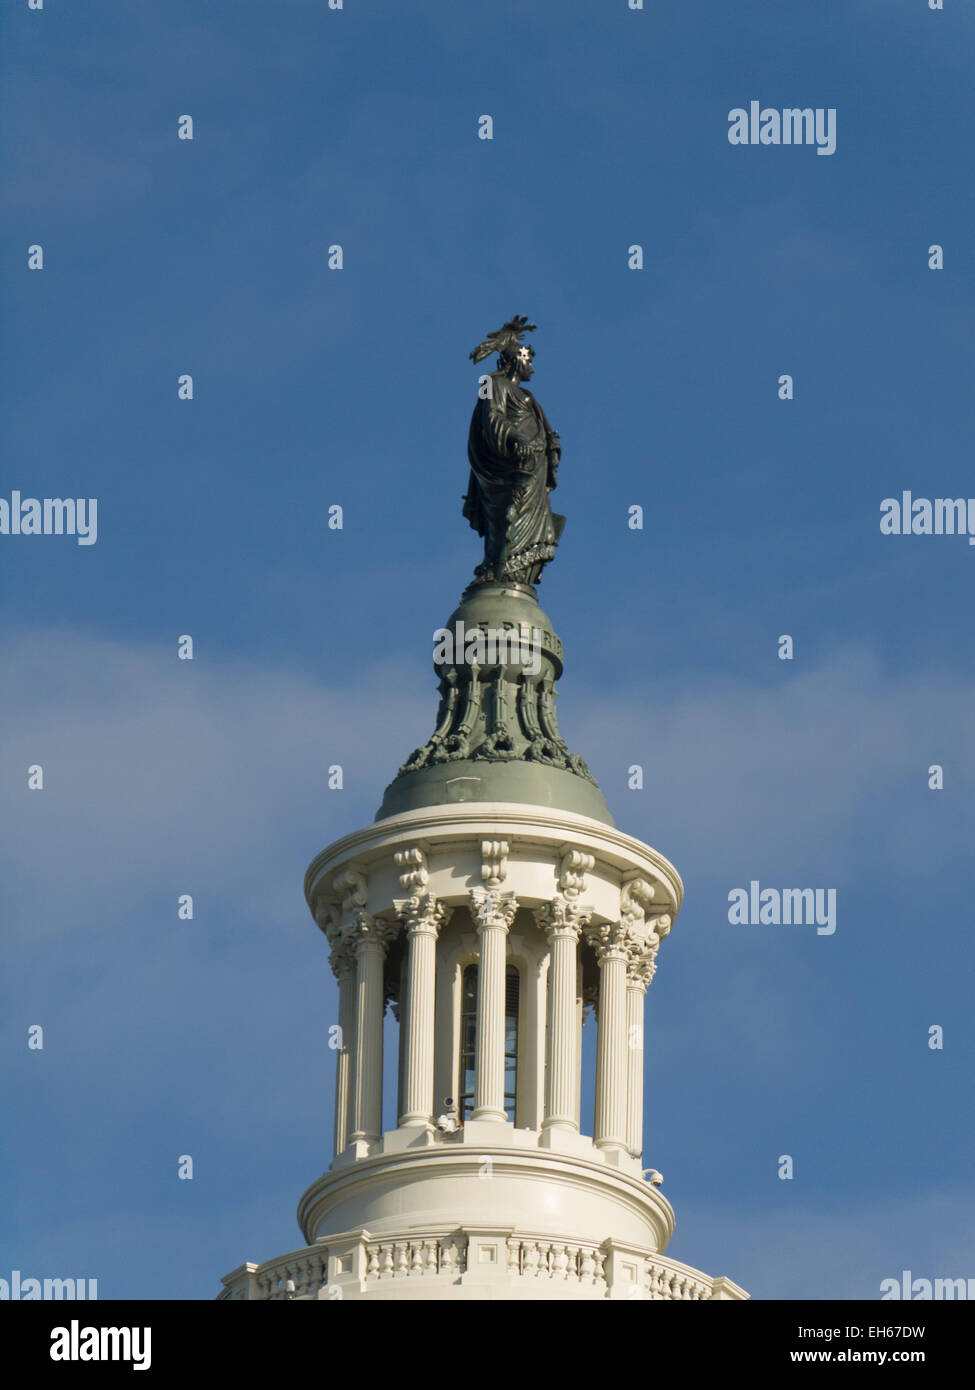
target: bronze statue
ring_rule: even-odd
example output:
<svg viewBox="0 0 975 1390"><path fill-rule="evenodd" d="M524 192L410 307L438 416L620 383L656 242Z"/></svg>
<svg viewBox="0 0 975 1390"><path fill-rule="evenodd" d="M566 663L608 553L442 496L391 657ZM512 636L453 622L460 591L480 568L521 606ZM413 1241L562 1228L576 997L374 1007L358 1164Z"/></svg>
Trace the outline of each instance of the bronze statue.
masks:
<svg viewBox="0 0 975 1390"><path fill-rule="evenodd" d="M555 488L561 450L559 438L532 394L521 385L533 375L534 347L521 342L522 335L535 329L524 316L516 316L469 353L475 364L497 351L499 367L485 379L471 419L468 448L471 473L462 513L485 542L484 562L475 569L476 583L496 580L535 585L545 564L552 560L566 517L552 513L548 494Z"/></svg>

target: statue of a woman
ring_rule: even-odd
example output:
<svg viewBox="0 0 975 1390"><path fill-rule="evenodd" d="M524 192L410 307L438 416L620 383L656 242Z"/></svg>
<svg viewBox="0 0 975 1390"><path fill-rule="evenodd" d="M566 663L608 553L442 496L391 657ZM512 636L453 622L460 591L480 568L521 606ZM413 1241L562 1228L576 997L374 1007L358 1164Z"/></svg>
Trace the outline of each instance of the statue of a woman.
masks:
<svg viewBox="0 0 975 1390"><path fill-rule="evenodd" d="M532 394L521 385L532 376L534 348L521 342L521 335L536 328L518 315L483 341L469 356L476 364L494 352L499 352L498 369L486 377L471 419L468 446L471 474L462 514L485 541L484 562L474 572L479 581L499 580L535 584L545 564L552 559L566 519L550 510L549 493L555 488L560 452L559 438Z"/></svg>

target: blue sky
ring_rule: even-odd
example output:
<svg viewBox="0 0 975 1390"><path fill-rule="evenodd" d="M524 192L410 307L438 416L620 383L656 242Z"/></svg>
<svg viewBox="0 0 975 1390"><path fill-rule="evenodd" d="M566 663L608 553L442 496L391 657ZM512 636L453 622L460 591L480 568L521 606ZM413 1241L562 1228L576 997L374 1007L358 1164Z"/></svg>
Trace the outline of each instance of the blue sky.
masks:
<svg viewBox="0 0 975 1390"><path fill-rule="evenodd" d="M971 1126L973 551L960 537L882 537L879 505L886 496L968 497L972 487L972 13L957 0L933 14L922 0L626 6L625 0L324 5L320 0L6 3L0 13L2 495L98 497L98 541L0 535L0 899L3 927L0 1273L98 1277L101 1296L212 1298L225 1271L300 1244L293 1208L330 1156L335 988L300 889L306 863L329 841L371 819L396 766L433 728L430 643L479 558L461 511L476 342L516 312L537 322L535 391L564 443L556 505L569 521L539 596L567 647L560 724L600 780L618 824L673 859L687 895L647 1000L646 1162L662 1170L679 1225L668 1253L767 1297L877 1297L884 1277L975 1277ZM726 895L750 882L837 889L837 931L729 925ZM730 146L727 112L754 99L769 107L836 107L837 149ZM177 921L175 900L193 892L195 921ZM44 765L44 792L27 792L27 766ZM327 790L326 767L344 766L345 790ZM193 663L175 659L181 633L195 639ZM27 271L29 245L44 245L44 271ZM181 1153L194 1155L194 1181L176 1180ZM627 790L630 764L645 766L645 790ZM777 399L780 374L795 376L795 400ZM46 1028L43 1053L25 1047L34 1023ZM928 270L930 244L944 245L945 270ZM194 401L176 399L183 372L194 375ZM777 659L781 633L794 636L795 660ZM194 141L176 139L180 115L193 115ZM642 532L626 526L631 504L646 508ZM344 530L327 529L329 505L344 507ZM932 763L944 765L944 791L927 788Z"/></svg>

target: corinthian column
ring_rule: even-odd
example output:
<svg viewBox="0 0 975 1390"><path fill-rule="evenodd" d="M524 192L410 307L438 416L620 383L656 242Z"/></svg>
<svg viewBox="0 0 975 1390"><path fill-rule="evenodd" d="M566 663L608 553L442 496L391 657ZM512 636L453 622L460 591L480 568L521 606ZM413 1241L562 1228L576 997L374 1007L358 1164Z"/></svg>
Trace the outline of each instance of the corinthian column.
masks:
<svg viewBox="0 0 975 1390"><path fill-rule="evenodd" d="M577 1084L580 1044L579 1016L577 994L577 950L580 931L591 913L559 894L549 903L536 910L536 921L545 932L550 948L548 1003L548 1046L543 1133L558 1130L578 1132Z"/></svg>
<svg viewBox="0 0 975 1390"><path fill-rule="evenodd" d="M627 1145L628 1054L627 1041L626 969L627 965L627 928L625 923L612 923L589 928L586 934L596 953L600 968L594 1138L597 1147L608 1152L625 1152Z"/></svg>
<svg viewBox="0 0 975 1390"><path fill-rule="evenodd" d="M406 994L403 1090L403 1112L399 1118L400 1126L432 1127L436 956L436 942L440 928L450 916L450 910L428 893L393 903L406 928L408 947Z"/></svg>
<svg viewBox="0 0 975 1390"><path fill-rule="evenodd" d="M351 1069L355 1023L355 976L356 968L354 951L349 941L343 941L333 949L330 962L338 981L339 993L339 1033L336 1051L336 1075L334 1121L334 1155L342 1153L348 1143L351 1103Z"/></svg>
<svg viewBox="0 0 975 1390"><path fill-rule="evenodd" d="M504 1123L507 1119L504 1107L504 1065L506 954L507 935L517 910L517 899L513 893L503 893L495 889L477 888L470 892L471 909L480 942L478 980L474 1107L470 1119Z"/></svg>
<svg viewBox="0 0 975 1390"><path fill-rule="evenodd" d="M381 1135L383 1035L383 958L394 928L362 911L357 911L351 939L354 943L356 967L354 991L355 1026L355 1046L352 1089L353 1094L351 1143L374 1143Z"/></svg>
<svg viewBox="0 0 975 1390"><path fill-rule="evenodd" d="M644 1009L645 993L655 970L653 955L642 946L634 946L630 951L626 981L628 1071L627 1084L627 1149L633 1157L642 1158L643 1134L644 1048Z"/></svg>
<svg viewBox="0 0 975 1390"><path fill-rule="evenodd" d="M627 1149L635 1158L642 1158L643 1138L644 1044L644 1007L646 991L656 971L656 959L660 943L671 929L672 921L670 914L663 913L653 918L645 918L643 923L631 937L627 975L627 1032L628 1054L627 1109Z"/></svg>

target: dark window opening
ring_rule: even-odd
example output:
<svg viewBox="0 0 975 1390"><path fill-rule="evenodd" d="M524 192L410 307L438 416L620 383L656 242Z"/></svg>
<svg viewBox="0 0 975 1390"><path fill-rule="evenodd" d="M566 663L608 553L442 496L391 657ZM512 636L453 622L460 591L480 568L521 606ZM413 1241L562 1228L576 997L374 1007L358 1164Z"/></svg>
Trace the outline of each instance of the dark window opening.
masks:
<svg viewBox="0 0 975 1390"><path fill-rule="evenodd" d="M462 1123L469 1117L474 1107L477 1018L478 965L470 964L464 968L462 975L461 1004L459 1118ZM518 1048L519 976L516 966L508 966L506 970L504 1048L504 1108L507 1119L514 1124L516 1115Z"/></svg>

